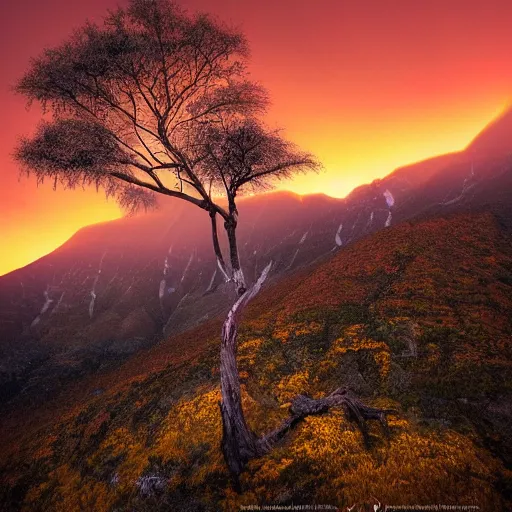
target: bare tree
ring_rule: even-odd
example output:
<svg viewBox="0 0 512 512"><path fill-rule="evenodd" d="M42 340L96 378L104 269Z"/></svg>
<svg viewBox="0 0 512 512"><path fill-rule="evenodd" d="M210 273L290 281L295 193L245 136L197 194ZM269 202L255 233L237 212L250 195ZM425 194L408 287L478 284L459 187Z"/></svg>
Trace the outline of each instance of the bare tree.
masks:
<svg viewBox="0 0 512 512"><path fill-rule="evenodd" d="M89 23L59 47L47 50L35 60L16 86L17 91L42 105L44 112L51 112L52 119L43 121L32 138L21 140L15 154L26 170L41 181L46 178L70 188L85 184L93 184L118 200L128 210L154 205L157 193L184 200L208 212L211 222L213 245L219 266L226 280L233 283L239 297L226 319L222 333L221 356L221 410L224 430L222 448L230 472L236 479L249 459L264 454L298 419L334 405L353 403L342 393L323 401L321 407L300 396L290 420L274 432L259 438L247 427L241 403L240 384L236 360L237 327L242 309L259 290L271 268L270 262L256 283L248 288L239 260L236 233L238 221L237 198L246 189L258 190L271 185L273 180L288 177L296 173L319 169L314 156L300 151L277 132L267 129L258 118L267 107L267 93L249 80L246 68L248 46L242 35L205 15L189 16L168 0L131 0L128 8L111 13L100 26ZM218 239L217 217L222 218L229 245L229 265L225 262ZM353 406L361 418L371 410Z"/></svg>

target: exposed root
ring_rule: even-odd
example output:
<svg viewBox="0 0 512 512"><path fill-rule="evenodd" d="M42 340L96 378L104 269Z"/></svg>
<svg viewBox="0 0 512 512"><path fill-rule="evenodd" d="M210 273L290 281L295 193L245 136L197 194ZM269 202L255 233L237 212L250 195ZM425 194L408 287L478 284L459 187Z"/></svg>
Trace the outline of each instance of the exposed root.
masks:
<svg viewBox="0 0 512 512"><path fill-rule="evenodd" d="M351 391L346 388L338 388L328 396L320 399L313 399L304 395L299 395L293 399L290 409L291 415L281 423L279 427L259 439L259 444L261 448L260 452L268 453L276 443L286 435L286 433L294 427L307 416L325 413L330 409L334 407L342 407L350 420L355 421L363 435L366 445L369 440L366 420L378 420L387 436L389 432L387 421L387 414L397 414L396 411L389 409L380 409L367 406L356 397Z"/></svg>

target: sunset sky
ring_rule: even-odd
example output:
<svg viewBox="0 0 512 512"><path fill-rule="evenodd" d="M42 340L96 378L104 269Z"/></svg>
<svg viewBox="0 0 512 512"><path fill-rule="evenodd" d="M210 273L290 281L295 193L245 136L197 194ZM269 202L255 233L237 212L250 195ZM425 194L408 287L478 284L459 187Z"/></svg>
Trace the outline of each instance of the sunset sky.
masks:
<svg viewBox="0 0 512 512"><path fill-rule="evenodd" d="M247 35L252 47L251 75L269 90L273 104L267 119L272 126L282 127L287 137L318 156L326 168L321 175L303 176L281 187L300 193L321 192L341 198L356 186L387 174L398 166L435 155L461 149L493 118L507 107L512 94L512 2L492 0L430 0L424 3L405 0L180 0L181 4L190 10L205 10L238 27ZM43 48L59 44L73 29L88 19L100 21L107 9L124 2L115 0L89 0L85 2L65 0L5 0L0 7L0 100L2 107L0 147L0 206L0 275L26 264L54 249L82 226L119 217L119 208L94 190L54 192L48 183L37 188L32 179L18 178L18 170L10 155L18 137L31 132L41 114L36 107L26 111L24 99L13 95L10 89L27 67L31 56L37 56Z"/></svg>

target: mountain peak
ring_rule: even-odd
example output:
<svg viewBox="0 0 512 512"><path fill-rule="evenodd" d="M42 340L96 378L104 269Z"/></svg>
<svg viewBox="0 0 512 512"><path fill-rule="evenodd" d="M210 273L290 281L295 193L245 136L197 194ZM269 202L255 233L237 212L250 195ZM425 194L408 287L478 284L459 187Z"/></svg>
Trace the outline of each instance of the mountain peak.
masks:
<svg viewBox="0 0 512 512"><path fill-rule="evenodd" d="M488 124L471 142L466 148L465 152L479 159L483 158L496 157L502 156L506 154L512 154L512 107L510 107Z"/></svg>

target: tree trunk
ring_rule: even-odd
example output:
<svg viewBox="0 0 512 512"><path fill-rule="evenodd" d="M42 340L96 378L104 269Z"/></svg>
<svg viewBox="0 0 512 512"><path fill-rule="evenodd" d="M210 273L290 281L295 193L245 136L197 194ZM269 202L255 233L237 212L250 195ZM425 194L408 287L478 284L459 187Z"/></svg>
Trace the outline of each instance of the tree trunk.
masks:
<svg viewBox="0 0 512 512"><path fill-rule="evenodd" d="M212 240L218 266L222 273L226 282L230 281L230 279L222 253L218 239L217 224L216 214L215 211L210 211L211 224L212 234Z"/></svg>
<svg viewBox="0 0 512 512"><path fill-rule="evenodd" d="M245 292L247 288L243 272L240 264L236 234L237 220L236 213L230 215L230 218L225 223L225 227L229 244L230 259L232 270L232 277L238 294L241 295Z"/></svg>
<svg viewBox="0 0 512 512"><path fill-rule="evenodd" d="M369 444L369 437L366 425L366 420L374 419L379 420L387 433L386 415L395 412L367 407L346 389L338 389L325 398L315 399L300 395L293 400L290 409L290 416L282 422L278 428L259 438L247 425L242 405L240 379L236 360L238 327L242 310L258 292L266 279L273 263L267 265L257 281L251 288L247 289L239 261L236 237L236 210L225 222L225 228L228 236L233 279L239 297L229 312L222 329L221 353L220 359L221 393L220 407L223 427L221 447L225 460L237 491L240 491L239 476L250 459L265 455L292 428L308 415L324 413L333 407L343 407L348 417L357 422L366 444ZM216 228L212 217L212 226L215 246Z"/></svg>
<svg viewBox="0 0 512 512"><path fill-rule="evenodd" d="M264 453L256 435L250 430L246 423L241 400L241 392L239 374L236 360L238 325L241 312L247 303L258 293L270 270L272 263L269 263L254 286L240 297L231 309L223 325L222 334L220 366L221 384L221 401L220 405L223 427L223 436L221 446L227 465L237 484L239 475L249 460Z"/></svg>
<svg viewBox="0 0 512 512"><path fill-rule="evenodd" d="M257 454L257 436L247 427L242 407L240 382L236 359L237 345L237 324L232 318L234 314L232 308L223 326L222 335L220 365L221 387L221 394L222 400L220 404L223 426L222 450L231 474L238 476L248 461Z"/></svg>

